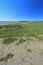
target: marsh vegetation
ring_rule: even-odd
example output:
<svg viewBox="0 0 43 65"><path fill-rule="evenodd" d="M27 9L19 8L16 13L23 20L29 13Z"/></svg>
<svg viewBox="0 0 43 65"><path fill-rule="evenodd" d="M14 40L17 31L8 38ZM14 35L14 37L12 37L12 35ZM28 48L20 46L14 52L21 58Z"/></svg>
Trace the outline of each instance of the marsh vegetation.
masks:
<svg viewBox="0 0 43 65"><path fill-rule="evenodd" d="M43 58L43 22L27 22L23 23L25 22L21 22L15 23L15 22L12 24L4 25L0 25L0 65L43 65L43 60L42 62Z"/></svg>

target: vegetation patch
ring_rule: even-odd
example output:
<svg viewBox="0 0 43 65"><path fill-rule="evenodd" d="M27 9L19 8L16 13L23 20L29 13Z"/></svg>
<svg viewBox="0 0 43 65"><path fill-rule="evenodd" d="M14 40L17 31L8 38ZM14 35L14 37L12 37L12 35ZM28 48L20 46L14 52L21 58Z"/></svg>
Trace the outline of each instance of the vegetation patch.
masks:
<svg viewBox="0 0 43 65"><path fill-rule="evenodd" d="M14 55L15 54L10 53L4 57L0 58L0 61L7 61L8 59L13 57Z"/></svg>
<svg viewBox="0 0 43 65"><path fill-rule="evenodd" d="M27 40L21 37L20 39L19 37L19 41L15 44L18 46Z"/></svg>
<svg viewBox="0 0 43 65"><path fill-rule="evenodd" d="M26 37L30 37L31 36L36 38L40 40L43 40L43 36L40 36L40 35L43 35L43 22L27 22L27 23L24 23L22 22L22 23L21 22L18 22L18 23L13 23L8 25L0 25L0 38L5 38L5 37L13 37L14 36L14 37L24 37L25 35ZM40 37L39 36L40 36Z"/></svg>
<svg viewBox="0 0 43 65"><path fill-rule="evenodd" d="M31 52L33 50L30 48L25 49L29 52Z"/></svg>
<svg viewBox="0 0 43 65"><path fill-rule="evenodd" d="M3 44L9 44L18 40L17 39L15 36L15 38L13 37L5 37L3 40Z"/></svg>
<svg viewBox="0 0 43 65"><path fill-rule="evenodd" d="M43 50L42 50L38 53L41 55L43 55Z"/></svg>
<svg viewBox="0 0 43 65"><path fill-rule="evenodd" d="M22 43L26 41L26 39L22 38L20 38L19 41L19 43Z"/></svg>

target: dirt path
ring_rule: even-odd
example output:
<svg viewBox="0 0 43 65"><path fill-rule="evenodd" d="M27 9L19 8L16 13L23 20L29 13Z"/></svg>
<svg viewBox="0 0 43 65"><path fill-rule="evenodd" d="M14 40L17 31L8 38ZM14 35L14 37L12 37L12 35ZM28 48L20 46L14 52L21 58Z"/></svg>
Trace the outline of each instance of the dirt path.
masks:
<svg viewBox="0 0 43 65"><path fill-rule="evenodd" d="M15 55L13 57L7 60L7 62L1 61L0 60L0 65L43 65L43 42L39 41L34 38L31 38L21 44L17 46L16 43L17 42L11 43L13 44L6 45L2 44L2 41L0 39L0 58L7 55L9 53L13 53Z"/></svg>

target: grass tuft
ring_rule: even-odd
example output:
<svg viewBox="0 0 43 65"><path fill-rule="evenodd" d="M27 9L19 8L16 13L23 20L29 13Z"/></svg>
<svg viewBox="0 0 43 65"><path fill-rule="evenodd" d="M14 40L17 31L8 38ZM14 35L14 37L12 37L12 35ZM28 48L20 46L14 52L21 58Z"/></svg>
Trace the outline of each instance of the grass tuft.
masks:
<svg viewBox="0 0 43 65"><path fill-rule="evenodd" d="M27 40L21 37L20 39L19 37L19 41L15 44L18 46Z"/></svg>
<svg viewBox="0 0 43 65"><path fill-rule="evenodd" d="M15 55L11 53L10 53L4 57L0 58L0 61L5 61L5 62L10 58L11 58Z"/></svg>
<svg viewBox="0 0 43 65"><path fill-rule="evenodd" d="M24 38L20 38L19 41L19 43L22 43L26 41Z"/></svg>
<svg viewBox="0 0 43 65"><path fill-rule="evenodd" d="M30 48L25 49L29 52L33 51L30 49L32 48Z"/></svg>
<svg viewBox="0 0 43 65"><path fill-rule="evenodd" d="M3 44L9 44L17 40L17 38L9 37L5 37L3 40Z"/></svg>

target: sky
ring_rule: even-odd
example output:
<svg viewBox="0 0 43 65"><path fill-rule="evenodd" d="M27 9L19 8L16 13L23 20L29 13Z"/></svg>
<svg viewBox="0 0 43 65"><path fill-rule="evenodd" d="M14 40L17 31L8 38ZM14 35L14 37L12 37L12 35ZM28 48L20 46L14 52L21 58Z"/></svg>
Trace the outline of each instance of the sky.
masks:
<svg viewBox="0 0 43 65"><path fill-rule="evenodd" d="M32 20L37 21L42 21L43 19L43 0L0 0L0 21L18 21L23 20L27 21L25 20L30 21L34 21Z"/></svg>

